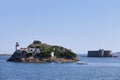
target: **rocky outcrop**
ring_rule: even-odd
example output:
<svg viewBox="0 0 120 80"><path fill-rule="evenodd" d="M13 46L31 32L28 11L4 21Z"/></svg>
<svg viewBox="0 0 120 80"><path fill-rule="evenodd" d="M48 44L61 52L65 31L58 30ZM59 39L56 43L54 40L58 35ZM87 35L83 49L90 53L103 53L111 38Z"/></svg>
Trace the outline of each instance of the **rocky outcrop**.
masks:
<svg viewBox="0 0 120 80"><path fill-rule="evenodd" d="M78 61L78 58L76 57L72 59L63 58L59 58L53 57L55 58L49 57L45 58L36 56L37 55L33 55L25 54L24 56L24 53L22 54L17 53L16 55L16 51L7 61L18 62L35 62L39 63L50 62L73 62Z"/></svg>
<svg viewBox="0 0 120 80"><path fill-rule="evenodd" d="M19 62L37 62L41 63L46 62L73 62L78 61L78 58L76 54L69 49L59 46L54 45L54 46L43 43L40 42L42 41L34 41L32 44L28 45L28 46L24 51L22 47L22 50L18 50L13 53L13 55L6 61ZM36 48L40 50L39 53L29 52L30 51L28 50L32 48ZM51 56L51 52L54 52L54 56Z"/></svg>

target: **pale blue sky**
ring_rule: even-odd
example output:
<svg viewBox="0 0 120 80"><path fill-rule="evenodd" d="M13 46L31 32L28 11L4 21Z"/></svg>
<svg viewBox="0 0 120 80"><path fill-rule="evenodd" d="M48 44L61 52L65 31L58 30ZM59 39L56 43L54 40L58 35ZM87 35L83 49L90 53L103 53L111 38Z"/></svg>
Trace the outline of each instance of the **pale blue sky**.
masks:
<svg viewBox="0 0 120 80"><path fill-rule="evenodd" d="M14 49L15 42L19 42L21 47L25 47L29 44L34 40L40 40L43 42L53 45L57 45L64 46L64 47L72 49L74 52L79 53L87 53L88 50L96 50L102 48L106 49L110 49L114 52L120 51L120 0L0 0L0 37L1 35L0 44L0 53L11 53L15 50Z"/></svg>

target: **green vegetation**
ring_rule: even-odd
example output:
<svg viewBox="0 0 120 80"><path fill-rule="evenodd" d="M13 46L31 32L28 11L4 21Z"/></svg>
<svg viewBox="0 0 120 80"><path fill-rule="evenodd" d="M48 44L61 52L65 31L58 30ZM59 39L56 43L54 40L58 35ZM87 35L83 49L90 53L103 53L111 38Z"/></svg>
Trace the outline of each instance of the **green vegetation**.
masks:
<svg viewBox="0 0 120 80"><path fill-rule="evenodd" d="M45 44L39 43L41 44L33 44L36 42L32 42L34 43L28 46L30 48L39 48L40 52L41 53L36 54L36 56L41 57L50 57L51 55L49 54L53 51L54 51L55 57L59 58L63 58L72 59L78 56L73 52L70 50L60 46L53 46Z"/></svg>
<svg viewBox="0 0 120 80"><path fill-rule="evenodd" d="M41 58L45 58L50 57L50 53L44 52L42 52L35 55Z"/></svg>
<svg viewBox="0 0 120 80"><path fill-rule="evenodd" d="M71 59L72 57L72 60L75 56L76 57L78 56L74 53L69 51L64 51L66 52L56 52L55 56L59 58L64 58Z"/></svg>
<svg viewBox="0 0 120 80"><path fill-rule="evenodd" d="M32 56L34 54L30 53L26 55L27 58Z"/></svg>

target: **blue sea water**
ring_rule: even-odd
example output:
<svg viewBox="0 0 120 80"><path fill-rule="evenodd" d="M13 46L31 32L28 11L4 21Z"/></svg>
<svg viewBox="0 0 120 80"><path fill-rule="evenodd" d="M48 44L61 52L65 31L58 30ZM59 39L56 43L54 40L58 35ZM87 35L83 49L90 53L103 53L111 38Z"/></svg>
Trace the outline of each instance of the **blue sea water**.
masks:
<svg viewBox="0 0 120 80"><path fill-rule="evenodd" d="M0 80L120 80L120 57L114 58L96 58L80 57L80 55L79 54L79 59L88 64L83 65L79 65L75 63L63 63L59 64L51 63L22 63L10 62L6 62L6 61L8 58L8 56L0 56Z"/></svg>

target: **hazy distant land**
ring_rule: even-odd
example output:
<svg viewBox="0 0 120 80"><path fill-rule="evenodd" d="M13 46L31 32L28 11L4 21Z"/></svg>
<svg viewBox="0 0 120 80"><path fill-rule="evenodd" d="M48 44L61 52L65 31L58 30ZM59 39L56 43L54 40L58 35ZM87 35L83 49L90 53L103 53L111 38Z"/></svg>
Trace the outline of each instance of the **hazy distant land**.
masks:
<svg viewBox="0 0 120 80"><path fill-rule="evenodd" d="M0 54L0 56L11 56L13 54Z"/></svg>

